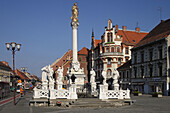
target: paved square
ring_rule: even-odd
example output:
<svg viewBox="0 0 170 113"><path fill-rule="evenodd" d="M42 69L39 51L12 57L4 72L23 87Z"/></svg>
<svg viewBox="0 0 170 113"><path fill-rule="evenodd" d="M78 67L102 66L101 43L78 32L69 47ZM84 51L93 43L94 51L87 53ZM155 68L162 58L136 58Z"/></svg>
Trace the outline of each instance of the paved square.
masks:
<svg viewBox="0 0 170 113"><path fill-rule="evenodd" d="M133 96L132 97L133 100L136 100L135 104L134 104L130 106L117 107L109 108L67 108L49 107L30 107L29 104L29 100L31 99L32 95L32 93L27 93L25 96L17 100L17 104L18 105L14 106L12 101L11 103L1 106L0 109L0 113L69 113L67 112L72 113L110 113L112 112L117 113L169 113L170 111L170 97L168 96L163 96L163 98L156 98L151 96L151 95Z"/></svg>

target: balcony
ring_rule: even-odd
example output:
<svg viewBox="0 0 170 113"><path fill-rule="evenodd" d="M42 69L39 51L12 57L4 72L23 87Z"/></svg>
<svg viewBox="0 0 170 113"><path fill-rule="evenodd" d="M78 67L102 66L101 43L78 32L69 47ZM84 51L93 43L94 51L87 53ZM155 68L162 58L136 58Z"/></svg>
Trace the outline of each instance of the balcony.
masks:
<svg viewBox="0 0 170 113"><path fill-rule="evenodd" d="M107 52L105 53L101 53L100 57L101 56L123 56L123 53L119 52Z"/></svg>

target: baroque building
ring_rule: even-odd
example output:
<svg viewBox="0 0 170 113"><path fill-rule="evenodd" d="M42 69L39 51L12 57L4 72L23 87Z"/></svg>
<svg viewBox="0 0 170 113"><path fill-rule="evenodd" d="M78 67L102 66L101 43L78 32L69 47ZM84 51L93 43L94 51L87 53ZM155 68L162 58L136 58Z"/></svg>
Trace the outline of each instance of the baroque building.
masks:
<svg viewBox="0 0 170 113"><path fill-rule="evenodd" d="M137 44L135 46L132 50L132 68L131 83L133 90L137 90L143 93L152 94L150 93L157 92L161 92L165 95L168 95L170 82L169 81L170 74L169 73L169 64L170 64L169 60L169 56L170 36L170 18L169 20L163 21L159 24L152 30L151 30L147 36L146 36Z"/></svg>
<svg viewBox="0 0 170 113"><path fill-rule="evenodd" d="M129 30L128 31L127 26L123 26L122 29L118 29L118 25L114 26L112 26L112 21L110 18L108 21L108 27L105 27L105 30L103 35L102 35L100 40L95 39L94 36L94 32L92 32L92 36L91 49L89 52L89 66L95 70L96 74L96 80L99 84L102 80L102 76L101 74L104 69L107 73L107 77L114 75L112 74L113 70L116 69L130 59L131 59L131 53L130 49L132 49L136 43L137 44L147 33L145 32L141 32L139 27L137 27L135 31Z"/></svg>

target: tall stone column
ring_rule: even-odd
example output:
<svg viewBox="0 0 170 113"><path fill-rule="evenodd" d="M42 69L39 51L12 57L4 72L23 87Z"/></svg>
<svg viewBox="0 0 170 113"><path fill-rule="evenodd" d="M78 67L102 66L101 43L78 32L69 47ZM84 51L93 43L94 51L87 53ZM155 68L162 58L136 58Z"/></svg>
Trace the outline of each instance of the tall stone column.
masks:
<svg viewBox="0 0 170 113"><path fill-rule="evenodd" d="M77 72L78 72L80 68L80 64L77 59L77 29L79 25L78 18L78 14L79 14L78 10L77 3L74 3L74 6L72 8L72 14L71 21L72 19L71 26L73 30L73 56L72 67L76 73Z"/></svg>
<svg viewBox="0 0 170 113"><path fill-rule="evenodd" d="M77 57L77 29L79 25L79 23L77 22L71 22L71 24L73 31L73 61L71 62L75 63L78 62Z"/></svg>

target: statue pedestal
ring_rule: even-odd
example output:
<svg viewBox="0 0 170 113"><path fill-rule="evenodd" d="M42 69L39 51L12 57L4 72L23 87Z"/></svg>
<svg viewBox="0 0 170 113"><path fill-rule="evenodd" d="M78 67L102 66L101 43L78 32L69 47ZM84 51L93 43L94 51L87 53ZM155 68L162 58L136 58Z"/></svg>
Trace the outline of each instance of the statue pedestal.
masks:
<svg viewBox="0 0 170 113"><path fill-rule="evenodd" d="M61 90L62 88L63 83L58 83L57 86L57 90Z"/></svg>
<svg viewBox="0 0 170 113"><path fill-rule="evenodd" d="M113 84L114 90L119 90L119 84L115 83L117 84Z"/></svg>
<svg viewBox="0 0 170 113"><path fill-rule="evenodd" d="M52 82L49 82L49 90L53 90L54 88L54 81L50 81Z"/></svg>
<svg viewBox="0 0 170 113"><path fill-rule="evenodd" d="M77 92L82 92L82 91L84 87L85 77L86 77L84 73L84 70L82 69L80 69L76 72L73 68L71 68L71 72L69 73L70 79L72 75L73 76L74 74L75 78L76 76L74 84L76 85ZM70 81L71 86L73 84L71 78Z"/></svg>
<svg viewBox="0 0 170 113"><path fill-rule="evenodd" d="M48 88L48 82L47 81L43 81L42 84L42 88L43 90L47 90Z"/></svg>
<svg viewBox="0 0 170 113"><path fill-rule="evenodd" d="M106 92L108 91L108 85L106 84L104 85L99 85L100 89L99 93L100 91L99 98L100 99L104 100L109 98L106 96Z"/></svg>
<svg viewBox="0 0 170 113"><path fill-rule="evenodd" d="M70 89L69 87L70 97L67 99L78 99L78 97L76 91L76 84L71 84Z"/></svg>
<svg viewBox="0 0 170 113"><path fill-rule="evenodd" d="M98 96L98 93L96 89L96 83L94 82L95 83L91 83L91 95L96 96Z"/></svg>

